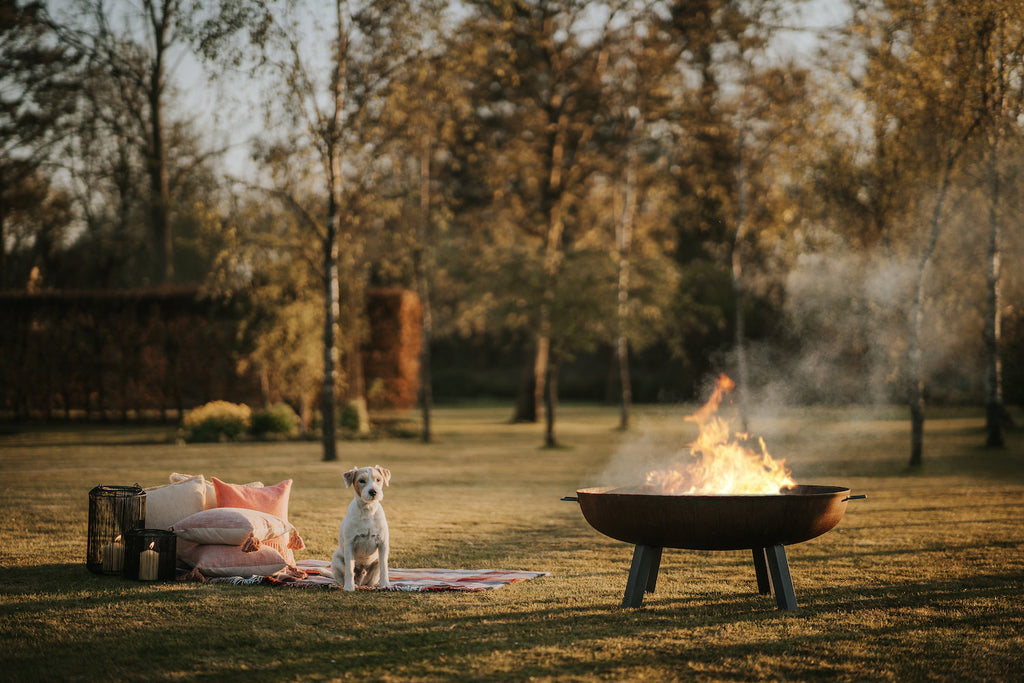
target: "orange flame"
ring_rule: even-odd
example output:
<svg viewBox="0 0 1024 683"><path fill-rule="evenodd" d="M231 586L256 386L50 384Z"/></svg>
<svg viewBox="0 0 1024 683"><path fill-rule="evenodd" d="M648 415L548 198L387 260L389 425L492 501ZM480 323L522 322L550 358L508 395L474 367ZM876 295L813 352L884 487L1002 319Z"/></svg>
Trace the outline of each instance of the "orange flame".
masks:
<svg viewBox="0 0 1024 683"><path fill-rule="evenodd" d="M725 395L736 386L728 376L721 374L711 397L701 409L685 419L698 423L700 429L697 440L688 447L689 453L696 461L678 462L673 469L652 471L647 474L646 483L667 494L778 494L782 489L796 485L782 460L775 460L770 456L762 439L758 439L760 453L746 447L740 442L749 438L744 434L733 434L728 422L716 414Z"/></svg>

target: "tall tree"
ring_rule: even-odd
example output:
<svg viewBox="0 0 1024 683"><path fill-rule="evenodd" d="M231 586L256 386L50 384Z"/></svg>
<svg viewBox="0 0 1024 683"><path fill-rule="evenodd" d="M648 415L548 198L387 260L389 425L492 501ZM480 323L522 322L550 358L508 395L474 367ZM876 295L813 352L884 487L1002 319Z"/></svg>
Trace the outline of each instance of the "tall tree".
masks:
<svg viewBox="0 0 1024 683"><path fill-rule="evenodd" d="M974 6L977 25L976 32L982 44L978 71L983 100L985 139L984 185L987 198L986 295L984 322L986 445L992 447L1004 447L1003 424L1011 419L1003 403L1002 344L1003 287L1002 278L1003 223L1007 216L1002 164L1007 138L1020 137L1021 131L1019 120L1022 110L1024 91L1020 81L1024 68L1024 12L1019 3L1002 0L988 0Z"/></svg>
<svg viewBox="0 0 1024 683"><path fill-rule="evenodd" d="M749 3L732 0L701 0L697 2L663 2L656 39L671 58L671 70L664 75L675 100L676 116L669 117L675 137L674 160L679 200L673 216L677 226L676 257L686 274L683 287L693 287L694 281L715 282L703 292L679 291L680 320L701 314L693 299L705 299L714 289L732 294L711 309L707 324L724 332L731 328L741 398L746 396L749 382L746 370L746 319L754 293L752 272L758 244L769 234L763 230L771 208L756 201L774 181L759 177L772 146L784 143L786 122L778 120L783 101L799 83L799 78L787 81L785 68L763 66L778 2ZM726 310L732 310L732 325L726 319Z"/></svg>
<svg viewBox="0 0 1024 683"><path fill-rule="evenodd" d="M533 421L542 405L545 415L544 444L556 445L557 375L561 356L569 351L565 335L559 335L561 284L567 253L586 230L580 228L577 211L588 180L595 171L593 140L602 113L601 84L607 63L607 46L626 3L590 3L577 0L541 0L534 2L477 2L469 25L481 44L488 45L489 57L477 95L487 106L483 110L494 159L500 159L487 176L499 201L491 207L502 216L503 229L520 230L523 241L532 245L533 252L521 254L532 264L532 302L535 308L529 317L533 342L531 391L523 393L513 420Z"/></svg>
<svg viewBox="0 0 1024 683"><path fill-rule="evenodd" d="M174 281L174 240L167 151L167 100L171 92L170 71L176 58L187 48L190 37L190 20L196 8L190 0L143 0L137 5L112 7L102 0L71 0L56 25L64 43L82 55L92 69L103 71L116 86L114 92L128 117L107 123L119 126L117 134L132 141L142 153L147 183L148 222L154 256L153 282L168 283Z"/></svg>
<svg viewBox="0 0 1024 683"><path fill-rule="evenodd" d="M294 211L310 237L320 244L319 274L323 301L321 410L323 430L323 460L336 461L336 405L343 359L347 365L347 395L360 414L360 429L368 429L360 356L364 292L369 273L366 258L368 233L386 227L386 221L397 214L399 203L381 195L380 188L391 169L391 159L381 152L388 140L381 124L385 92L400 70L430 48L433 36L426 22L440 16L439 8L429 0L378 4L313 0L277 5L224 3L209 24L245 28L258 51L254 65L273 95L265 100L270 129L260 157L266 162L268 192ZM238 34L228 30L204 43L208 56L225 55L227 42Z"/></svg>
<svg viewBox="0 0 1024 683"><path fill-rule="evenodd" d="M66 122L74 111L77 89L72 70L74 64L71 54L58 44L48 23L42 2L20 2L16 0L0 0L0 289L15 284L8 268L8 246L19 238L11 232L17 215L28 216L25 212L44 203L49 193L49 179L43 171L45 165L67 132Z"/></svg>
<svg viewBox="0 0 1024 683"><path fill-rule="evenodd" d="M652 39L654 16L645 12L631 16L607 44L608 64L602 97L606 103L595 139L602 152L594 161L598 168L595 182L587 196L586 206L611 206L613 210L606 220L612 237L609 249L616 269L610 294L615 298L614 325L609 330L612 336L604 341L612 346L617 369L620 411L619 429L629 429L631 420L632 384L629 361L631 352L641 351L669 334L672 327L667 315L678 280L678 268L671 256L675 239L670 222L665 217L671 215L673 198L671 175L668 171L671 145L664 131L672 117L673 65L672 52Z"/></svg>
<svg viewBox="0 0 1024 683"><path fill-rule="evenodd" d="M440 243L447 241L447 227L451 220L453 185L458 184L457 173L451 166L455 149L474 127L472 103L465 97L468 90L466 57L457 41L446 37L447 50L410 63L397 74L387 90L384 123L392 142L388 145L396 170L391 183L395 194L410 197L398 221L411 227L408 231L395 230L379 253L376 270L382 283L414 287L419 296L422 314L422 346L420 355L419 396L421 415L421 440L431 442L433 395L431 364L431 345L435 331L433 294L438 276Z"/></svg>
<svg viewBox="0 0 1024 683"><path fill-rule="evenodd" d="M875 162L890 166L895 158L921 185L900 196L903 205L895 216L896 221L884 227L891 235L911 244L917 255L907 313L907 381L911 423L910 466L920 466L923 461L926 379L923 362L926 342L922 335L928 290L927 277L939 239L946 224L960 162L978 134L984 107L978 88L977 66L983 55L983 43L977 29L973 7L938 5L921 0L886 0L883 6L864 7L861 17L870 38L864 92L872 103L879 149ZM938 57L946 65L940 71L933 68ZM910 234L899 234L899 225L910 226ZM919 189L931 185L929 192Z"/></svg>

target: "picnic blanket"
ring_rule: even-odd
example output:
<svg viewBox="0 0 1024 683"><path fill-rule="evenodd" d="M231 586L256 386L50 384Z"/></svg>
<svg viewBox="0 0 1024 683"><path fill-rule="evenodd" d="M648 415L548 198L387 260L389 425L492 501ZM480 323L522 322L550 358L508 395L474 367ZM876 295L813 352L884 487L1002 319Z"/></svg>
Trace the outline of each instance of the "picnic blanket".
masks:
<svg viewBox="0 0 1024 683"><path fill-rule="evenodd" d="M416 568L410 569L392 568L388 571L391 587L387 589L375 587L360 587L359 590L382 590L415 592L430 591L465 591L474 592L490 590L514 583L550 575L546 572L517 571L511 570ZM330 562L318 560L304 560L297 563L298 572L285 570L271 576L229 577L214 577L205 579L205 583L227 583L237 585L264 585L295 588L340 590L341 586L328 576L321 573L321 568L330 568Z"/></svg>

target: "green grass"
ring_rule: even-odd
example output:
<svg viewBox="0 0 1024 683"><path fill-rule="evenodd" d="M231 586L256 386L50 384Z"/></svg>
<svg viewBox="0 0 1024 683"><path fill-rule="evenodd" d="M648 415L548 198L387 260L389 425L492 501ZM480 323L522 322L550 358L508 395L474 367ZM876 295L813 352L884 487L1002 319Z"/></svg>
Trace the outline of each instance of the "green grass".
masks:
<svg viewBox="0 0 1024 683"><path fill-rule="evenodd" d="M1016 680L1024 673L1024 433L1012 431L1005 451L984 450L981 415L956 411L938 414L927 423L925 467L908 471L909 434L903 411L793 410L751 421L751 431L765 436L771 454L786 459L799 483L843 484L869 497L852 503L835 531L787 549L800 610L779 613L770 597L757 595L749 553L666 550L656 591L639 610L620 608L632 548L596 533L561 496L644 469L653 453L668 453L693 437L683 409L644 409L630 433L618 432L615 409L566 405L559 416L560 449L541 449L541 425L507 425L510 406L437 409L435 443L399 440L340 443L340 461L323 463L316 442L170 445L167 430L143 427L34 427L0 432L0 570L0 680L430 681L435 680ZM294 479L290 516L308 544L297 558L328 559L350 494L340 480L345 468L380 463L394 472L385 502L392 533L392 565L541 570L551 576L482 593L350 593L174 583L147 584L90 574L85 568L88 492L96 484L163 484L172 470L235 481Z"/></svg>

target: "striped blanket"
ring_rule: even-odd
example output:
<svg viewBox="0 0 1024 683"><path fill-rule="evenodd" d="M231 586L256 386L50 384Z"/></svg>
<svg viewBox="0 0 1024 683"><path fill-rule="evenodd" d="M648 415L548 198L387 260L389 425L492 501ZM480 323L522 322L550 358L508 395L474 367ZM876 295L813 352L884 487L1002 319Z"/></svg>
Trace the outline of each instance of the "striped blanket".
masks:
<svg viewBox="0 0 1024 683"><path fill-rule="evenodd" d="M416 568L412 569L390 568L389 573L391 588L361 587L360 590L423 591L485 591L518 582L550 575L546 572L537 572L483 569L476 570L465 569ZM286 571L270 576L206 578L207 583L229 583L239 585L265 585L298 588L341 589L340 585L321 573L321 568L329 568L330 562L317 560L304 560L297 563L298 573Z"/></svg>

